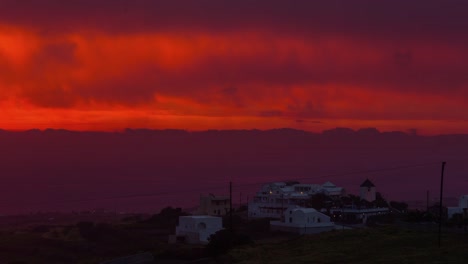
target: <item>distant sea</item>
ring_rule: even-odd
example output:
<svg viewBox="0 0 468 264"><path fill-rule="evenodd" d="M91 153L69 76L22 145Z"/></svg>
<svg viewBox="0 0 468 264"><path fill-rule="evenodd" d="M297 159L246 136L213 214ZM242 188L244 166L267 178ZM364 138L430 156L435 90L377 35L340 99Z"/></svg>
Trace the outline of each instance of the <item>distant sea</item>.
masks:
<svg viewBox="0 0 468 264"><path fill-rule="evenodd" d="M243 131L215 131L193 132L174 130L155 131L147 130L129 130L120 133L76 132L57 130L17 132L0 131L0 215L57 211L68 212L99 209L120 212L136 212L155 213L167 206L187 208L197 206L200 195L212 194L227 196L229 192L229 182L233 181L233 203L245 205L266 182L296 180L305 183L323 184L328 181L343 187L351 194L358 194L360 184L368 177L387 200L406 201L414 208L426 208L426 193L429 191L431 203L438 202L441 168L441 162L446 161L444 188L444 204L455 207L459 196L468 192L468 135L457 135L428 137L404 134L400 132L384 133L371 129L356 131L345 129L336 129L319 134L289 129L279 129L264 131L253 130Z"/></svg>

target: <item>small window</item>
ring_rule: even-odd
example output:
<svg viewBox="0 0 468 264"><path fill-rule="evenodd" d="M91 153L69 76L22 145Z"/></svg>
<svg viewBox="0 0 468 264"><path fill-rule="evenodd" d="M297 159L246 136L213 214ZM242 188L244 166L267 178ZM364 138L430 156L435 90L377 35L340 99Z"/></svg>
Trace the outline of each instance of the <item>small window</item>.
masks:
<svg viewBox="0 0 468 264"><path fill-rule="evenodd" d="M289 220L290 223L292 223L292 217L290 217Z"/></svg>
<svg viewBox="0 0 468 264"><path fill-rule="evenodd" d="M200 230L205 230L207 226L206 225L204 222L200 222L199 224L198 222L197 229Z"/></svg>

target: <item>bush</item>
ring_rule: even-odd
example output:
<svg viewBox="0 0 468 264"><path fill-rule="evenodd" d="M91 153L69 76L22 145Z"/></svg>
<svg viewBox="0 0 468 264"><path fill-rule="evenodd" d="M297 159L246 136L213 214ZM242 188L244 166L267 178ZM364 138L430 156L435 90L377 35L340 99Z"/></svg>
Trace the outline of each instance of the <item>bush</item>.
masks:
<svg viewBox="0 0 468 264"><path fill-rule="evenodd" d="M408 208L408 204L404 202L401 202L391 201L390 204L391 207L401 212L406 212Z"/></svg>
<svg viewBox="0 0 468 264"><path fill-rule="evenodd" d="M33 233L45 233L50 231L51 227L51 226L44 225L40 225L35 227L31 230L32 232Z"/></svg>
<svg viewBox="0 0 468 264"><path fill-rule="evenodd" d="M244 225L244 221L241 216L237 215L233 215L232 218L232 225L235 227L239 227ZM229 214L222 217L223 228L229 228L231 223L231 218Z"/></svg>
<svg viewBox="0 0 468 264"><path fill-rule="evenodd" d="M183 212L181 208L177 208L167 207L163 209L162 209L159 214L154 215L147 220L141 222L145 223L150 224L158 228L160 228L171 229L173 233L178 222L179 216L186 216L187 214Z"/></svg>
<svg viewBox="0 0 468 264"><path fill-rule="evenodd" d="M379 215L369 216L367 219L366 225L369 226L375 226L378 224L387 224L394 223L395 219L395 216L392 214L383 214Z"/></svg>
<svg viewBox="0 0 468 264"><path fill-rule="evenodd" d="M261 218L257 219L253 219L244 224L244 228L249 234L258 233L266 233L270 231L270 221L274 220L276 219L270 218Z"/></svg>
<svg viewBox="0 0 468 264"><path fill-rule="evenodd" d="M91 242L95 242L100 241L104 239L114 239L118 233L117 230L113 229L109 224L103 223L95 224L92 222L83 221L85 222L79 222L77 225L78 230L80 235L86 240Z"/></svg>
<svg viewBox="0 0 468 264"><path fill-rule="evenodd" d="M95 241L97 237L97 233L94 227L94 223L92 222L83 221L78 223L77 226L79 233L83 238L89 241Z"/></svg>
<svg viewBox="0 0 468 264"><path fill-rule="evenodd" d="M435 220L434 216L432 214L418 210L412 210L407 212L404 221L409 222L415 223L422 222L431 222Z"/></svg>
<svg viewBox="0 0 468 264"><path fill-rule="evenodd" d="M211 256L219 256L226 253L234 247L253 243L252 239L248 235L235 232L227 229L223 229L210 236L208 245L206 247L207 254Z"/></svg>

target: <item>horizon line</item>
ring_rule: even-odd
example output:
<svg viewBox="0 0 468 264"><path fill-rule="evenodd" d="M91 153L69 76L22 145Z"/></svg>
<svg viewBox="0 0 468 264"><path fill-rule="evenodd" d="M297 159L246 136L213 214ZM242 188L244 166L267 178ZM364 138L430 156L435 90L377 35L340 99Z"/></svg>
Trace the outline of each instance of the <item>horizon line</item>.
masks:
<svg viewBox="0 0 468 264"><path fill-rule="evenodd" d="M96 133L124 133L134 131L175 131L191 133L212 132L220 132L237 131L252 132L254 131L265 132L283 130L302 132L309 134L318 134L322 135L334 131L346 131L357 134L362 131L373 131L377 134L382 134L399 133L411 136L431 137L438 136L468 135L468 133L449 133L427 134L420 134L418 130L407 129L406 131L402 130L380 130L375 127L363 127L355 129L348 127L340 127L338 126L330 129L324 129L320 131L313 131L288 127L281 127L265 129L253 128L247 128L241 129L237 128L231 129L219 129L215 128L211 129L193 129L171 128L127 127L119 129L111 129L107 130L101 129L85 129L85 130L61 128L55 128L51 127L47 128L41 128L15 129L5 129L0 127L0 132L8 132L17 133L38 131L42 132L53 131L61 131L79 133L95 132Z"/></svg>

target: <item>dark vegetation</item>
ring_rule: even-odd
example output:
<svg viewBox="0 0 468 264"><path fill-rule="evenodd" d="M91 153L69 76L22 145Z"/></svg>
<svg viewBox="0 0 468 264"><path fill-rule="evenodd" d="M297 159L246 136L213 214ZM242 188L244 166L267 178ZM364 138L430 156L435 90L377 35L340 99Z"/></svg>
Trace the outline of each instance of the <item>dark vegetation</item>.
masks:
<svg viewBox="0 0 468 264"><path fill-rule="evenodd" d="M396 262L415 263L457 263L468 256L464 249L468 246L468 238L466 230L467 218L460 214L444 220L443 237L443 248L437 249L437 216L430 211L407 210L407 205L401 202L389 202L400 209L389 214L369 217L366 227L353 230L338 230L316 235L304 236L270 231L269 226L270 219L246 220L244 210L238 210L233 214L231 231L231 217L225 216L223 220L225 229L211 236L209 244L205 246L197 245L167 244L168 235L173 234L179 216L186 215L181 209L168 207L151 216L135 215L123 217L120 222L108 223L88 221L80 221L74 224L64 225L37 225L22 229L3 230L0 234L0 263L10 264L15 263L98 263L120 257L146 252L150 253L156 261L177 260L181 263L203 259L207 263L310 263L392 263ZM344 199L354 199L352 196Z"/></svg>
<svg viewBox="0 0 468 264"><path fill-rule="evenodd" d="M239 247L231 251L225 259L226 262L231 261L235 263L364 263L464 263L468 257L466 249L468 245L468 236L459 234L445 234L442 239L442 247L438 249L436 232L428 232L407 230L394 227L380 227L378 228L337 231L308 236L303 236L274 243L248 245Z"/></svg>
<svg viewBox="0 0 468 264"><path fill-rule="evenodd" d="M47 263L96 263L123 256L144 252L150 252L157 258L190 258L195 259L203 256L203 249L196 253L192 247L186 248L182 245L172 247L167 244L168 234L173 234L178 217L186 214L179 208L166 207L160 213L147 218L136 216L123 217L119 223L102 223L90 221L81 221L74 224L64 225L47 225L43 224L31 227L19 229L15 228L3 230L0 235L0 263L32 263L36 264Z"/></svg>
<svg viewBox="0 0 468 264"><path fill-rule="evenodd" d="M210 256L218 257L219 256L226 253L231 249L235 247L250 244L254 243L253 242L249 235L245 233L240 233L236 231L228 229L224 229L219 231L210 237L208 245L206 247L206 253Z"/></svg>
<svg viewBox="0 0 468 264"><path fill-rule="evenodd" d="M309 200L306 201L305 206L316 209L316 210L327 209L328 211L333 208L344 208L351 207L359 209L364 208L389 207L389 204L379 191L376 194L376 200L372 202L369 202L360 198L359 196L351 194L346 195L339 198L334 199L322 193L319 193L311 196ZM392 202L394 204L407 208L408 205L404 203Z"/></svg>

